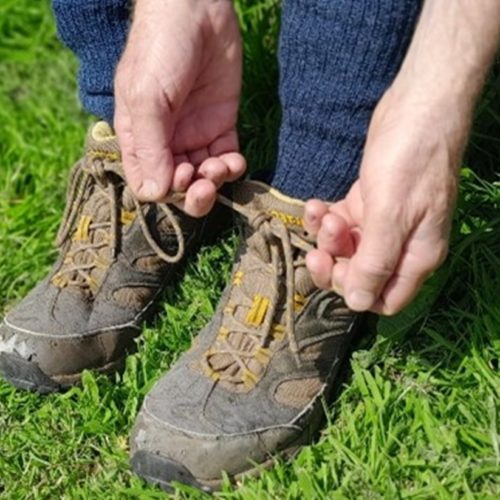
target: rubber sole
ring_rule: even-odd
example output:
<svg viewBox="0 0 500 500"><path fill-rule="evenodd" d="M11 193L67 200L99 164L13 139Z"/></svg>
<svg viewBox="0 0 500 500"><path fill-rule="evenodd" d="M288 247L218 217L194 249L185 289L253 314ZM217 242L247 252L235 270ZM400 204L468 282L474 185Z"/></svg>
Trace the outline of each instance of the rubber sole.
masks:
<svg viewBox="0 0 500 500"><path fill-rule="evenodd" d="M203 485L197 481L195 477L183 466L177 462L149 452L142 450L133 455L131 462L131 467L136 474L150 484L158 486L168 493L175 492L171 483L178 482L208 492L214 491L209 486Z"/></svg>
<svg viewBox="0 0 500 500"><path fill-rule="evenodd" d="M50 377L41 370L37 363L28 361L15 354L2 352L0 355L0 375L8 382L17 388L41 394L48 394L63 391L81 382L82 373L57 375ZM105 374L114 372L123 367L125 357L101 367L91 368L101 373Z"/></svg>
<svg viewBox="0 0 500 500"><path fill-rule="evenodd" d="M17 388L33 392L37 392L41 394L46 394L61 391L61 386L48 377L38 366L36 363L30 362L14 354L0 353L0 373L4 379Z"/></svg>
<svg viewBox="0 0 500 500"><path fill-rule="evenodd" d="M196 488L207 493L214 493L220 490L223 484L223 480L219 478L211 480L198 480L181 464L175 461L153 453L141 450L134 454L130 461L131 467L136 475L140 477L151 485L158 486L167 493L173 493L175 490L171 483L181 483L188 486ZM275 465L277 460L289 460L295 457L305 443L298 445L292 446L277 453L276 457L274 457L260 464L230 478L231 482L236 483L244 478L260 476L264 471L270 469Z"/></svg>

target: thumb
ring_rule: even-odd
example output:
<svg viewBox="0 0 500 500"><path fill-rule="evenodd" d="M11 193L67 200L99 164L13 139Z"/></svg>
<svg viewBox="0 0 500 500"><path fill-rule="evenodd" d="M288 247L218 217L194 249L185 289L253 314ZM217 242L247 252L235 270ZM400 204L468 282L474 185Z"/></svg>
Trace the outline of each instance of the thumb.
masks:
<svg viewBox="0 0 500 500"><path fill-rule="evenodd" d="M174 170L174 162L168 139L172 134L172 122L170 108L160 87L153 81L142 81L137 83L123 95L116 99L115 127L122 147L123 165L129 186L140 201L159 201L167 195L171 188Z"/></svg>
<svg viewBox="0 0 500 500"><path fill-rule="evenodd" d="M365 222L362 227L361 238L358 248L349 263L344 284L345 299L350 308L357 311L366 311L373 307L388 281L393 274L399 262L401 253L406 237L405 232L401 224L391 222L385 213L369 209L365 206Z"/></svg>

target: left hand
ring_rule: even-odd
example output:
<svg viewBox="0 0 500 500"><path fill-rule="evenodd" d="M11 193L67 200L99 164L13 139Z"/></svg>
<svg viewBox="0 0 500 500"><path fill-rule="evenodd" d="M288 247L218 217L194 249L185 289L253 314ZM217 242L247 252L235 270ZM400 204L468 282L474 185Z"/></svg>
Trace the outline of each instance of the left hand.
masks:
<svg viewBox="0 0 500 500"><path fill-rule="evenodd" d="M242 49L238 20L231 1L165 0L136 0L133 21L126 48L116 72L115 85L116 106L114 123L122 152L124 169L128 184L138 199L145 202L168 202L173 193L186 193L180 208L193 217L205 216L215 203L217 190L223 183L234 181L244 173L246 166L245 158L240 154L236 126L241 85Z"/></svg>
<svg viewBox="0 0 500 500"><path fill-rule="evenodd" d="M317 286L327 289L332 288L343 295L348 306L355 311L369 311L386 315L396 314L413 299L423 282L444 260L447 254L450 225L457 192L457 171L469 127L469 115L455 103L434 102L426 95L412 93L410 85L396 83L384 96L376 108L370 125L359 177L344 200L331 204L312 199L306 204L305 219L306 230L317 236L317 249L307 254L307 265Z"/></svg>

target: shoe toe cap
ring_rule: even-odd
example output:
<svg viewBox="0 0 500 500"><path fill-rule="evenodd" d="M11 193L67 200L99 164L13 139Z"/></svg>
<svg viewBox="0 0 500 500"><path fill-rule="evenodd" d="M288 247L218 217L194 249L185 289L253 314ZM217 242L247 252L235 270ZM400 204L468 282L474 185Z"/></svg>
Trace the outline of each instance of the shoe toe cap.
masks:
<svg viewBox="0 0 500 500"><path fill-rule="evenodd" d="M27 334L36 335L64 336L69 333L76 334L86 332L91 305L78 294L61 290L55 287L46 279L37 285L19 304L8 313L4 323L14 330L22 331Z"/></svg>
<svg viewBox="0 0 500 500"><path fill-rule="evenodd" d="M232 478L244 473L256 472L277 453L284 451L291 452L298 447L302 429L279 426L242 434L199 434L195 432L173 427L166 422L161 421L148 411L147 407L143 407L137 420L131 438L131 461L135 472L148 481L164 486L175 480L198 487L202 486L209 489L217 489L225 472Z"/></svg>
<svg viewBox="0 0 500 500"><path fill-rule="evenodd" d="M213 394L213 383L206 377L186 371L188 364L184 362L160 380L146 398L135 425L131 440L132 464L136 473L147 480L161 485L180 480L173 475L174 465L167 465L162 468L162 462L178 465L187 484L193 484L193 480L210 488L217 487L224 471L231 477L258 469L256 464L266 464L274 454L287 453L311 438L304 426L304 421L294 423L277 418L272 426L267 421L260 427L254 424L259 421L258 416L251 417L256 421L249 426L244 414L240 415L229 395L226 400L218 399L220 417L217 422L213 413L207 413L207 402ZM254 407L254 414L260 410Z"/></svg>

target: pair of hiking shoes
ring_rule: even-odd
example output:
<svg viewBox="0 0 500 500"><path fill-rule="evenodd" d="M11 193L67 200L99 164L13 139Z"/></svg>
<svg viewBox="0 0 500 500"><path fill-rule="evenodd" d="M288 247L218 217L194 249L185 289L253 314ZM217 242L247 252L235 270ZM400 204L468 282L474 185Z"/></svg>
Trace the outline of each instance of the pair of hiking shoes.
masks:
<svg viewBox="0 0 500 500"><path fill-rule="evenodd" d="M290 456L310 440L322 421L322 399L329 396L340 364L354 334L357 317L334 292L316 289L305 266L305 253L314 246L303 227L303 205L258 182L244 181L232 184L230 194L218 196L220 202L238 213L243 233L230 280L210 323L203 329L192 346L146 396L131 437L131 464L138 476L167 489L174 480L209 491L219 488L224 471L233 480L271 464L275 456ZM167 204L140 204L125 184L118 143L110 127L101 121L89 130L85 156L75 166L70 179L66 210L58 237L60 256L49 275L16 307L7 314L0 328L0 371L4 378L19 388L47 393L63 389L79 382L83 370L115 371L135 347L135 340L163 287L172 281L186 255L196 249L205 232L214 232L211 217L196 221Z"/></svg>

